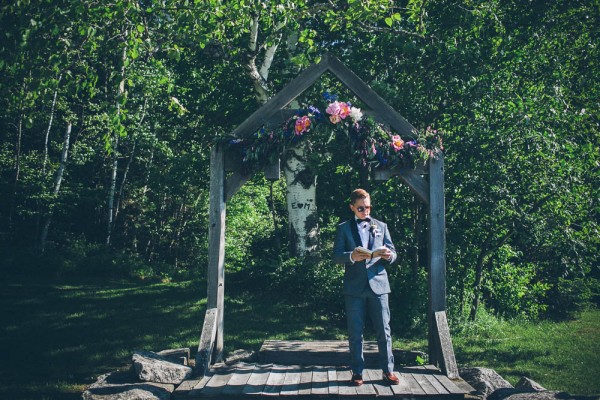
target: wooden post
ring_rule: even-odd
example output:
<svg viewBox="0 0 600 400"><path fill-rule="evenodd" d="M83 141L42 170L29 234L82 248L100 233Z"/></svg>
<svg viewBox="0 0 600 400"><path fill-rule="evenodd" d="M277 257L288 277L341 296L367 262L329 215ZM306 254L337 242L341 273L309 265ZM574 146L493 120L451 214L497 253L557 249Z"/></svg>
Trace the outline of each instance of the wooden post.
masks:
<svg viewBox="0 0 600 400"><path fill-rule="evenodd" d="M207 309L217 308L216 325L216 335L214 349L215 361L220 361L223 349L223 326L224 304L224 271L225 239L225 218L226 214L225 191L224 151L221 145L214 145L211 151L210 172L210 198L208 242L207 299Z"/></svg>
<svg viewBox="0 0 600 400"><path fill-rule="evenodd" d="M216 335L217 327L217 320L218 314L216 308L208 308L206 311L197 354L196 356L195 371L194 371L196 375L203 376L208 372L212 357Z"/></svg>
<svg viewBox="0 0 600 400"><path fill-rule="evenodd" d="M431 158L429 164L429 230L428 234L429 288L428 339L429 362L434 365L443 364L442 353L437 335L435 312L446 310L446 291L445 280L446 276L445 241L445 212L444 189L444 162L443 153L436 154L436 158Z"/></svg>
<svg viewBox="0 0 600 400"><path fill-rule="evenodd" d="M435 316L436 328L438 344L441 351L442 359L442 370L449 379L458 379L459 375L450 334L445 311L436 311Z"/></svg>
<svg viewBox="0 0 600 400"><path fill-rule="evenodd" d="M280 179L281 171L280 164L280 160L279 158L273 163L265 166L264 169L265 178L270 181L276 181Z"/></svg>

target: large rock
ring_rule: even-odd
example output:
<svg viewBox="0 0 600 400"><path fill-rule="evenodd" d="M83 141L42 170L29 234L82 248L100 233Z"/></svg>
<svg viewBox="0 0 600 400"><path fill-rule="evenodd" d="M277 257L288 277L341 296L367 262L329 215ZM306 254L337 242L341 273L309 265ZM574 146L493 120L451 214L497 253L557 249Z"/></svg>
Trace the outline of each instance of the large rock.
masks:
<svg viewBox="0 0 600 400"><path fill-rule="evenodd" d="M546 391L546 389L536 382L528 378L523 376L519 381L515 387L515 389L517 389L523 391L528 391L535 392Z"/></svg>
<svg viewBox="0 0 600 400"><path fill-rule="evenodd" d="M168 349L157 352L157 354L164 357L168 360L175 363L182 365L187 366L189 365L190 353L190 348L178 348L176 349Z"/></svg>
<svg viewBox="0 0 600 400"><path fill-rule="evenodd" d="M550 391L547 390L543 391L526 391L515 389L503 388L505 389L499 389L490 395L487 400L587 400L598 399L598 397L573 396L566 392Z"/></svg>
<svg viewBox="0 0 600 400"><path fill-rule="evenodd" d="M137 376L142 381L160 383L179 384L184 380L192 377L192 368L174 363L163 357L153 352L145 351L135 351L132 358L134 368Z"/></svg>
<svg viewBox="0 0 600 400"><path fill-rule="evenodd" d="M164 384L148 382L136 383L130 383L135 380L135 376L129 372L111 372L100 376L95 383L90 386L82 395L83 400L170 400L175 387L171 384Z"/></svg>
<svg viewBox="0 0 600 400"><path fill-rule="evenodd" d="M486 398L496 390L508 388L512 389L513 387L510 383L500 376L497 372L492 369L484 368L475 368L463 368L459 369L459 376L468 383L475 389L477 390L478 394Z"/></svg>

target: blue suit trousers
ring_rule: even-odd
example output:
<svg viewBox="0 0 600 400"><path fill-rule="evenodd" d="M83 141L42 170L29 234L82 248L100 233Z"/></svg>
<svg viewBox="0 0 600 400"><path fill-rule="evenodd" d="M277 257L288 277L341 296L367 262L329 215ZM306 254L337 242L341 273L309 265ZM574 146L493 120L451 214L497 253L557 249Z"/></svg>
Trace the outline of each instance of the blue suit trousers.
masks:
<svg viewBox="0 0 600 400"><path fill-rule="evenodd" d="M379 356L378 360L380 368L385 372L393 372L394 366L394 359L392 351L392 342L390 324L390 312L387 293L378 295L376 294L367 286L361 295L357 296L351 295L345 295L345 301L349 338L349 343L352 372L356 374L362 374L365 364L363 352L363 335L366 319L366 314L369 313L376 335Z"/></svg>

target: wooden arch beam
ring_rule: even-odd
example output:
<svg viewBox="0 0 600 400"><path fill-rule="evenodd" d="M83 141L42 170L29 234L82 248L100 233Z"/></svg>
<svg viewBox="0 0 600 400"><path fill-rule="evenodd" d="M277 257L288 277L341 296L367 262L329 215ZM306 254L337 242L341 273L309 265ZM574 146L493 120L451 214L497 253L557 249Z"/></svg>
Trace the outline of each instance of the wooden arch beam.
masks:
<svg viewBox="0 0 600 400"><path fill-rule="evenodd" d="M212 148L211 157L209 227L209 245L207 307L197 358L201 373L207 369L212 359L220 360L223 349L224 279L225 205L252 175L242 172L239 168L226 169L224 145L217 145ZM441 366L450 377L454 374L455 363L450 341L449 349L441 345L446 331L443 319L446 307L445 278L446 269L445 250L445 216L443 172L444 164L443 153L438 158L430 160L427 170L398 169L390 171L390 176L397 175L429 207L429 345L430 361ZM389 125L400 134L415 136L415 128L354 73L333 56L326 53L319 63L313 65L301 73L282 90L256 111L231 133L238 138L251 135L261 127L283 117L290 110L283 110L287 105L307 89L324 73L329 71L335 76L372 110L373 115ZM422 175L429 172L429 179L425 180Z"/></svg>
<svg viewBox="0 0 600 400"><path fill-rule="evenodd" d="M403 117L351 70L335 57L329 56L328 63L329 70L359 98L372 109L372 113L382 119L400 134L409 135L414 137L416 133L416 129Z"/></svg>

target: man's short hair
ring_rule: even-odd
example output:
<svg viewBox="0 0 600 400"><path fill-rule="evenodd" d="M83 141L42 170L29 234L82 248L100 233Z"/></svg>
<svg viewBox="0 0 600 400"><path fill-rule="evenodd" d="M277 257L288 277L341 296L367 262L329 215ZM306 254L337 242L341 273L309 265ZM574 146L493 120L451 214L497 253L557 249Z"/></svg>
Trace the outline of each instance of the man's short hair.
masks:
<svg viewBox="0 0 600 400"><path fill-rule="evenodd" d="M361 199L370 198L369 194L366 190L358 188L360 189L356 189L351 193L350 198L350 204L354 204L357 200Z"/></svg>

